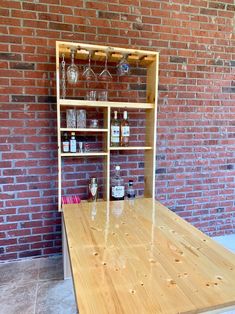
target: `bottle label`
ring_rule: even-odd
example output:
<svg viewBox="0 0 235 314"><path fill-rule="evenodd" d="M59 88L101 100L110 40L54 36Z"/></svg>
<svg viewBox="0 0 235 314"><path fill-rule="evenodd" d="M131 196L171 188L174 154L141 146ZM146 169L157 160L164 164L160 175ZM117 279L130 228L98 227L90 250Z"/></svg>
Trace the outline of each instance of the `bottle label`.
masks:
<svg viewBox="0 0 235 314"><path fill-rule="evenodd" d="M111 142L115 143L119 143L120 130L119 126L111 126Z"/></svg>
<svg viewBox="0 0 235 314"><path fill-rule="evenodd" d="M120 198L124 197L124 186L115 186L113 187L112 188L112 197L116 198Z"/></svg>
<svg viewBox="0 0 235 314"><path fill-rule="evenodd" d="M69 143L70 142L67 141L63 142L62 147L63 145L63 152L69 152Z"/></svg>
<svg viewBox="0 0 235 314"><path fill-rule="evenodd" d="M126 136L129 137L130 135L130 127L128 126L122 126L122 136Z"/></svg>
<svg viewBox="0 0 235 314"><path fill-rule="evenodd" d="M76 140L70 140L70 152L76 153Z"/></svg>

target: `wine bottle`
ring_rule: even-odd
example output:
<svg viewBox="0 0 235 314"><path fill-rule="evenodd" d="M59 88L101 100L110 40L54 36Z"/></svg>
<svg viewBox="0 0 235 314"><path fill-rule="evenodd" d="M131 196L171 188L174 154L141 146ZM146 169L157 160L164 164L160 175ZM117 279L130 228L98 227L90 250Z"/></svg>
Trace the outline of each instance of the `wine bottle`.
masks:
<svg viewBox="0 0 235 314"><path fill-rule="evenodd" d="M123 115L123 119L121 123L121 146L129 146L130 129L127 113L127 111L124 111Z"/></svg>
<svg viewBox="0 0 235 314"><path fill-rule="evenodd" d="M111 122L111 146L117 147L120 146L120 123L118 119L117 118L117 111L114 111L114 117Z"/></svg>

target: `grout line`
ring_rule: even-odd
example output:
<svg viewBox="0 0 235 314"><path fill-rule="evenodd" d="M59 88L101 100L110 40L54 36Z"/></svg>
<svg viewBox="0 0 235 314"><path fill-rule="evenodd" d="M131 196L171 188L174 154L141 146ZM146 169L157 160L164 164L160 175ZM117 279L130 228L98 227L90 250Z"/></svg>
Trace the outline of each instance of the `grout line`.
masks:
<svg viewBox="0 0 235 314"><path fill-rule="evenodd" d="M38 283L37 281L35 294L34 307L33 314L36 314L37 298L38 290Z"/></svg>

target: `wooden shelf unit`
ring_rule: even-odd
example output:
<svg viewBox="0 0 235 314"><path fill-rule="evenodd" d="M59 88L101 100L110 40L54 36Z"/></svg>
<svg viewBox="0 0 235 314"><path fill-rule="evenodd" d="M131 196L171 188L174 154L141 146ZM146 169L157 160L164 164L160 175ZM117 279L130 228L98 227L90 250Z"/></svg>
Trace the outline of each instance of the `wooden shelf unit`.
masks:
<svg viewBox="0 0 235 314"><path fill-rule="evenodd" d="M113 151L143 150L144 154L144 160L145 168L144 181L145 185L144 190L144 197L151 198L155 198L155 167L156 145L156 126L157 104L158 70L159 56L158 52L106 46L94 45L79 43L56 41L56 68L57 90L57 124L58 146L58 202L59 210L61 210L62 171L62 158L103 156L104 185L103 196L105 200L110 200L110 158ZM75 59L88 60L89 51L92 51L92 60L100 61L104 61L108 52L108 62L119 62L124 54L128 56L128 63L138 64L146 67L147 74L146 77L146 102L136 103L138 102L97 101L90 101L78 99L62 99L60 88L61 84L60 79L60 62L63 53L68 58L70 58L70 49L76 47L77 51L75 55ZM146 125L145 129L146 135L145 146L110 147L110 126L112 109L115 108L145 110L146 116ZM84 108L88 107L93 108L103 108L104 122L104 127L95 129L89 128L82 129L78 128L73 129L61 127L61 110L65 108L72 108ZM66 131L68 132L73 131L80 135L90 133L94 135L101 133L103 137L103 151L82 153L62 153L61 146L61 134Z"/></svg>

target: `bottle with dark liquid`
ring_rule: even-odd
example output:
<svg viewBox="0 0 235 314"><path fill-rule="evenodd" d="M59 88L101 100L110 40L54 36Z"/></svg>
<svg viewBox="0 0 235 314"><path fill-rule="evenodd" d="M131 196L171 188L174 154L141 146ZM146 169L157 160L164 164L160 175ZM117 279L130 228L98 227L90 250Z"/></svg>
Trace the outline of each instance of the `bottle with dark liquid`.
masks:
<svg viewBox="0 0 235 314"><path fill-rule="evenodd" d="M129 180L127 191L127 198L130 199L134 199L136 195L135 191L133 187L133 180Z"/></svg>
<svg viewBox="0 0 235 314"><path fill-rule="evenodd" d="M68 135L69 134L65 133L63 135L62 146L62 150L64 153L68 153L69 151L70 146Z"/></svg>

